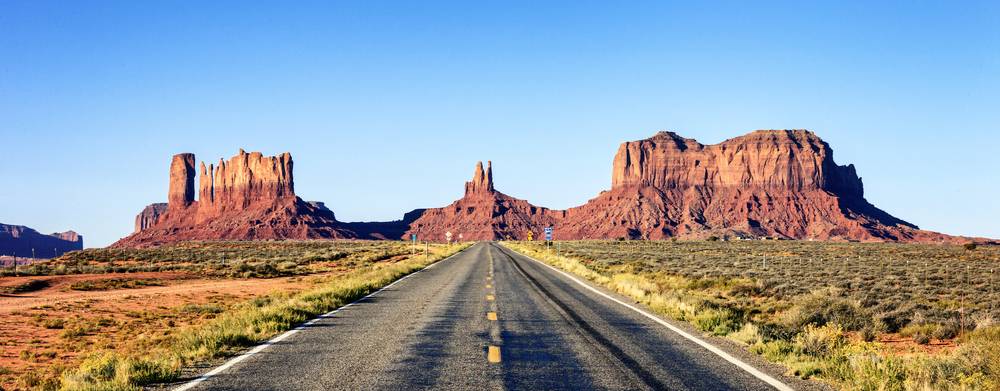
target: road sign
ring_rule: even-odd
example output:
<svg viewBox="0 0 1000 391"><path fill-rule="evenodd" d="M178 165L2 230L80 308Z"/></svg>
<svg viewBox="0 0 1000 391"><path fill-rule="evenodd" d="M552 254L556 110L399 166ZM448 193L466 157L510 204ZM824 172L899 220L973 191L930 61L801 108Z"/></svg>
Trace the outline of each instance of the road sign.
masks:
<svg viewBox="0 0 1000 391"><path fill-rule="evenodd" d="M546 227L545 229L544 227L545 236L545 240L548 241L552 241L553 228L551 227Z"/></svg>
<svg viewBox="0 0 1000 391"><path fill-rule="evenodd" d="M529 230L527 233L527 241L533 241L533 232Z"/></svg>
<svg viewBox="0 0 1000 391"><path fill-rule="evenodd" d="M459 233L458 236L458 240L461 241L462 241L463 237L463 234Z"/></svg>
<svg viewBox="0 0 1000 391"><path fill-rule="evenodd" d="M411 234L411 241L416 242L417 240L417 234Z"/></svg>
<svg viewBox="0 0 1000 391"><path fill-rule="evenodd" d="M449 231L447 231L445 235L446 236L446 240L450 243L452 239L452 233Z"/></svg>

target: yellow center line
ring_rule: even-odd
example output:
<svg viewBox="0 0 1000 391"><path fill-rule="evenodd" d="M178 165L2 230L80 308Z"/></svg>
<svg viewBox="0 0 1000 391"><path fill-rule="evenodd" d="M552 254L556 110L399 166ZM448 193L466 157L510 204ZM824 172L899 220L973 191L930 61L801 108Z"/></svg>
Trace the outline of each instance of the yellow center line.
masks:
<svg viewBox="0 0 1000 391"><path fill-rule="evenodd" d="M494 295L486 295L486 300L489 301L493 301L495 299Z"/></svg>
<svg viewBox="0 0 1000 391"><path fill-rule="evenodd" d="M493 363L497 363L501 362L501 358L500 349L498 346L489 346L488 351L488 362Z"/></svg>
<svg viewBox="0 0 1000 391"><path fill-rule="evenodd" d="M486 284L486 288L488 289L492 288L492 285L490 284Z"/></svg>
<svg viewBox="0 0 1000 391"><path fill-rule="evenodd" d="M498 320L496 312L487 312L487 319L493 321L494 321Z"/></svg>

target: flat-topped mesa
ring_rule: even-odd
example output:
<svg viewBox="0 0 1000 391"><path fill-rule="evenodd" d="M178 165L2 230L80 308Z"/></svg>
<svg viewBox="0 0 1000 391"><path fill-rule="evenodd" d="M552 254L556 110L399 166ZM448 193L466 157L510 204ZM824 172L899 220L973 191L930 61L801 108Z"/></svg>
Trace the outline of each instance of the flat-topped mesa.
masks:
<svg viewBox="0 0 1000 391"><path fill-rule="evenodd" d="M169 209L174 210L184 209L191 205L195 199L194 187L195 171L195 155L190 153L181 153L173 156L170 167L169 178L168 203Z"/></svg>
<svg viewBox="0 0 1000 391"><path fill-rule="evenodd" d="M482 162L477 162L472 180L465 183L465 195L467 196L475 194L488 194L494 192L491 161L488 161L486 170L484 172Z"/></svg>
<svg viewBox="0 0 1000 391"><path fill-rule="evenodd" d="M292 171L293 165L292 156L288 152L272 157L265 157L259 152L246 153L242 148L238 154L227 161L220 159L219 164L206 166L203 162L200 168L202 176L199 181L199 197L200 208L213 209L244 208L255 202L295 197Z"/></svg>
<svg viewBox="0 0 1000 391"><path fill-rule="evenodd" d="M815 134L806 130L760 130L714 145L703 145L692 139L687 139L670 132L660 132L648 139L622 143L613 162L612 188L631 186L650 186L662 189L698 187L733 187L780 188L794 190L822 189L836 193L841 196L862 197L863 186L852 165L840 166L834 164L831 147Z"/></svg>

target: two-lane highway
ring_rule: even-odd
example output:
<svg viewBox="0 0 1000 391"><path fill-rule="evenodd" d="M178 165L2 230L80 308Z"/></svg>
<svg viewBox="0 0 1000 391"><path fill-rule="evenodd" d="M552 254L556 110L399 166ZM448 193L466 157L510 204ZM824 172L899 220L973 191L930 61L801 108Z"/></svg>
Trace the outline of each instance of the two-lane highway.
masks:
<svg viewBox="0 0 1000 391"><path fill-rule="evenodd" d="M762 379L637 311L627 307L549 267L492 243L481 243L331 315L315 321L297 333L256 352L187 388L202 390L453 389L591 389L758 390L775 388Z"/></svg>

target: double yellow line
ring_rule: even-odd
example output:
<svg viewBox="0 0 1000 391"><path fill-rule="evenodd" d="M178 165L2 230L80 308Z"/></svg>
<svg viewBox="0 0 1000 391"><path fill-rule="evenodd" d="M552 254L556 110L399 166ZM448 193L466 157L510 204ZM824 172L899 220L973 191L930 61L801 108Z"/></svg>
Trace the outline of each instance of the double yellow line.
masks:
<svg viewBox="0 0 1000 391"><path fill-rule="evenodd" d="M487 291L486 298L487 302L494 302L492 306L495 307L495 290L493 286L494 264L492 255L490 253L489 260L489 274L486 278L486 283L485 287ZM500 347L495 345L488 345L487 357L488 363L501 363L501 354ZM486 315L487 321L498 321L498 314L494 311L487 311ZM495 324L491 323L491 327Z"/></svg>

